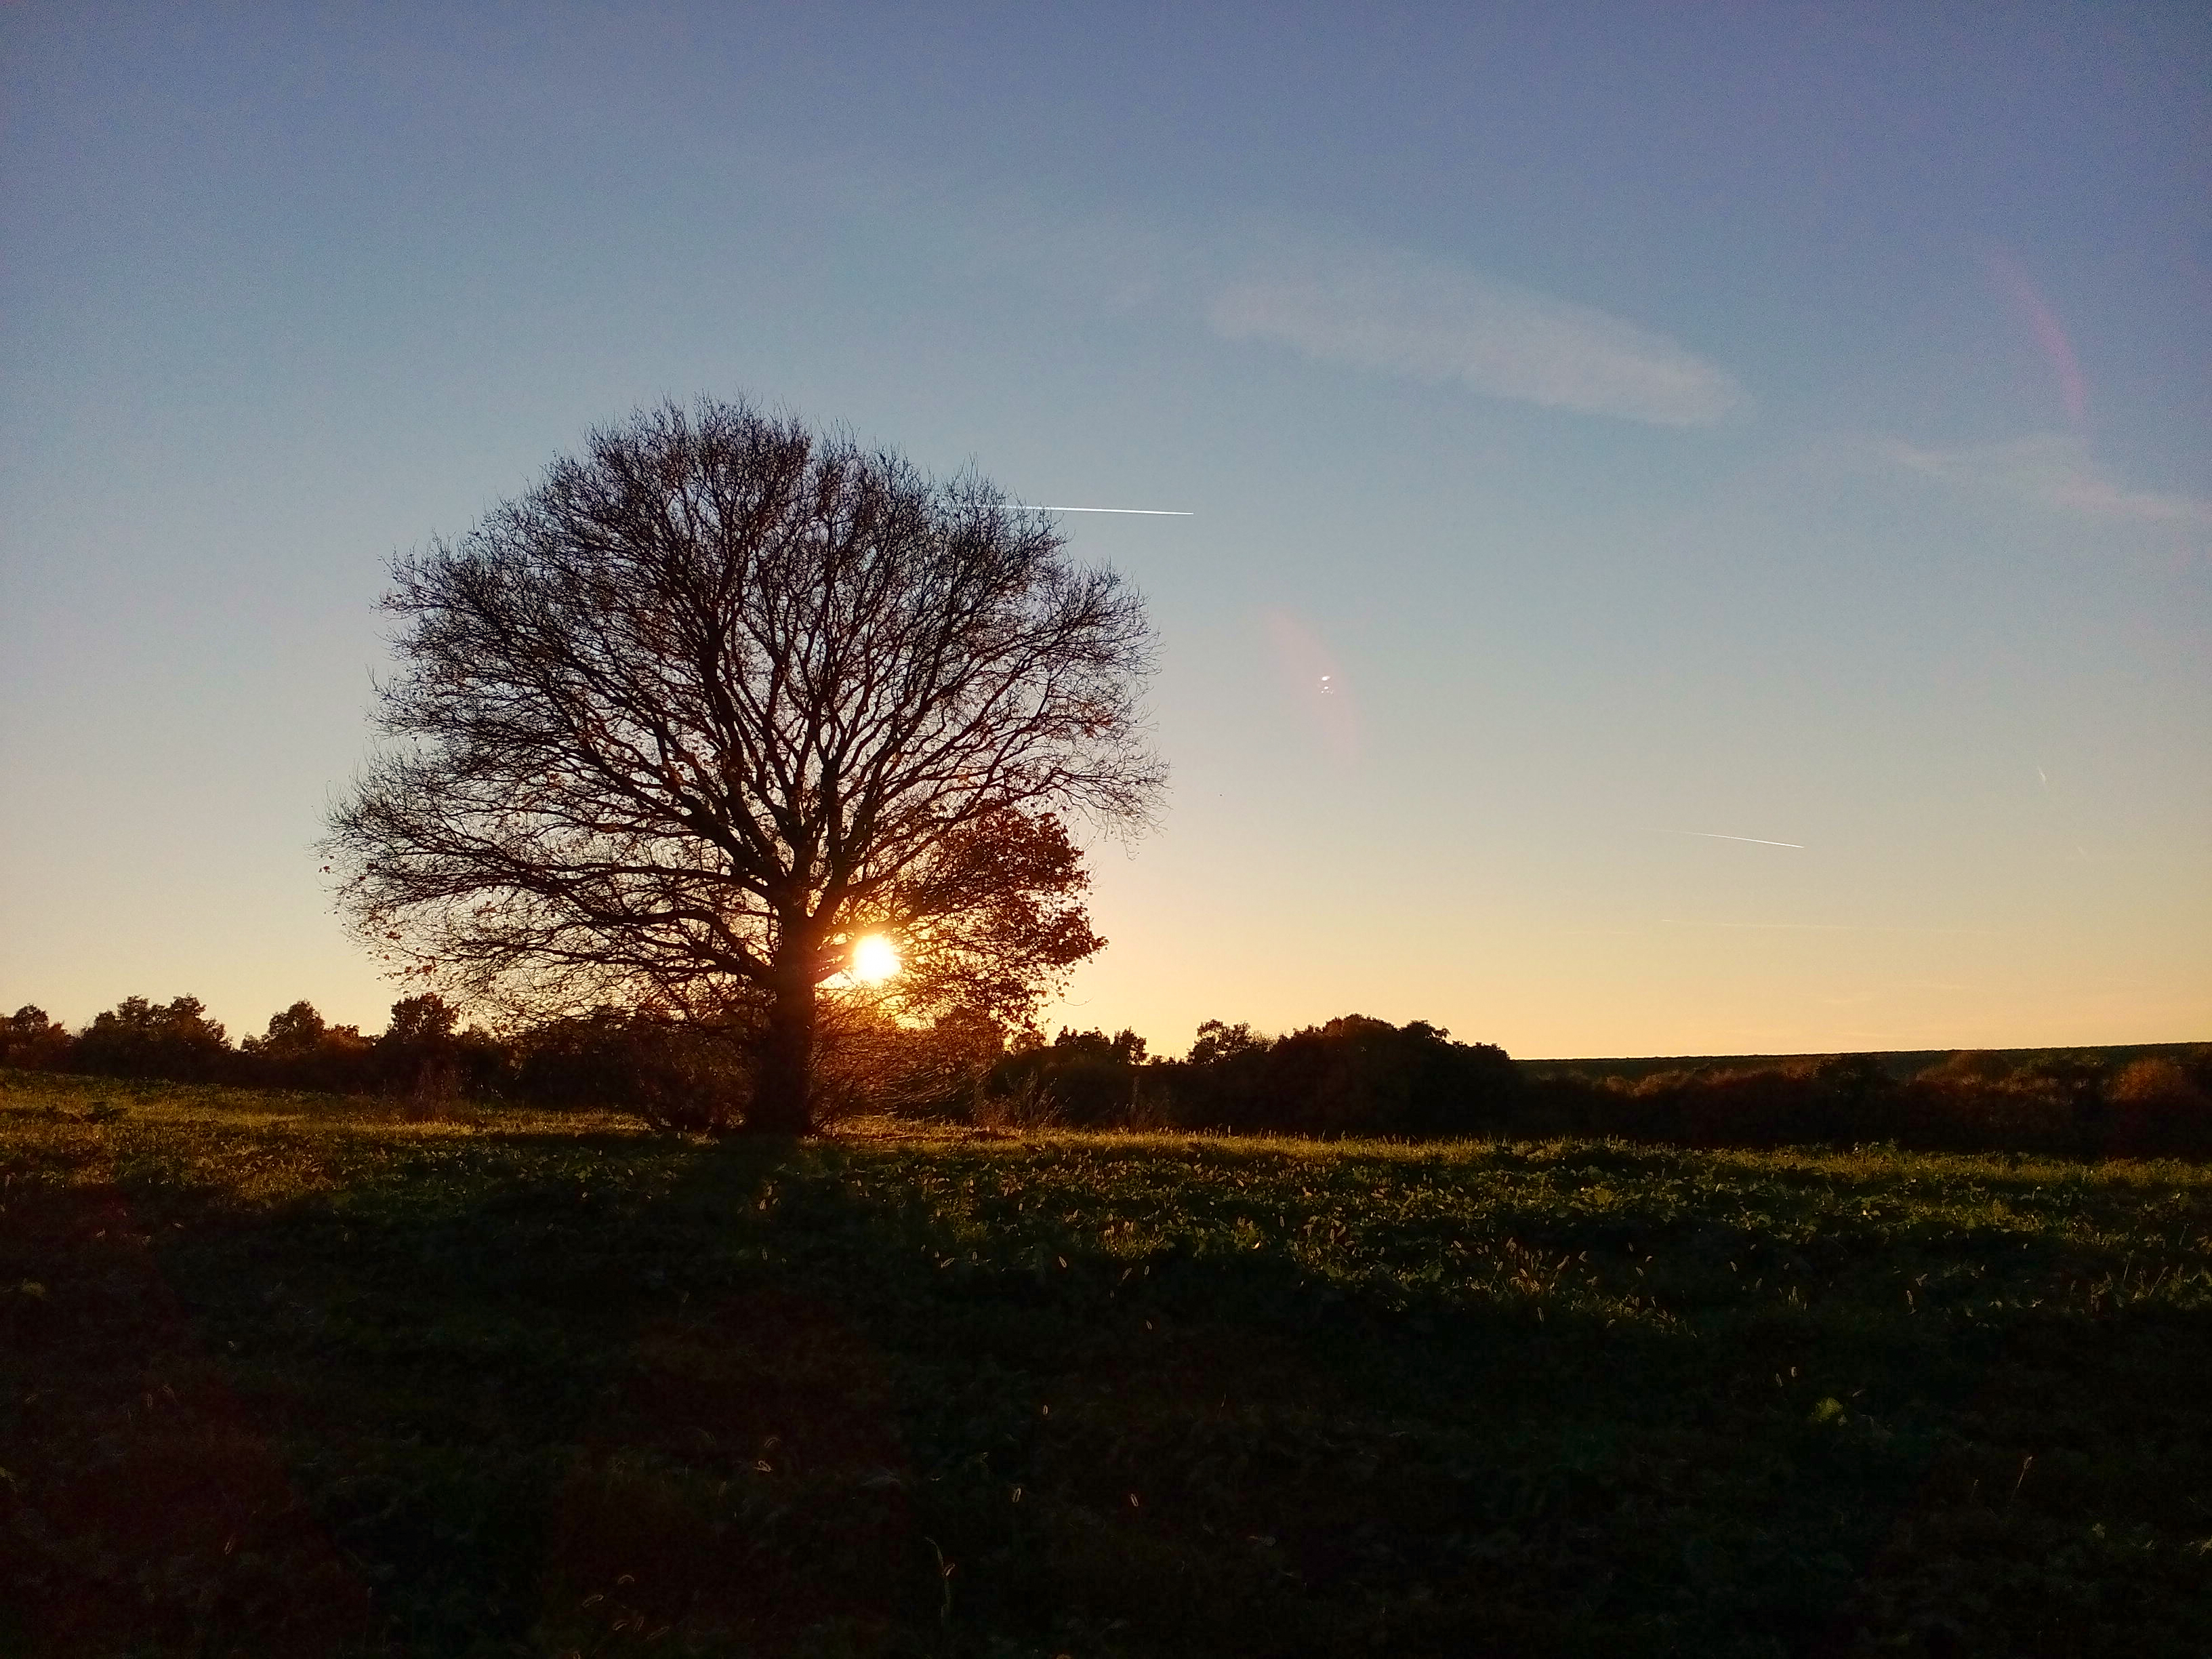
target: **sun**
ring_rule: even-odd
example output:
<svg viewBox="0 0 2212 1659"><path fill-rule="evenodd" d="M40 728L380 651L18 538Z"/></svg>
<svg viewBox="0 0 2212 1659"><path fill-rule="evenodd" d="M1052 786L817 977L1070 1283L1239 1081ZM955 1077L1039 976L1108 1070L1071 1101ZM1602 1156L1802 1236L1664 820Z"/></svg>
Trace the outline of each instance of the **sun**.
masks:
<svg viewBox="0 0 2212 1659"><path fill-rule="evenodd" d="M854 952L851 976L860 983L879 983L896 975L901 968L900 958L890 941L880 934L872 934L859 939Z"/></svg>

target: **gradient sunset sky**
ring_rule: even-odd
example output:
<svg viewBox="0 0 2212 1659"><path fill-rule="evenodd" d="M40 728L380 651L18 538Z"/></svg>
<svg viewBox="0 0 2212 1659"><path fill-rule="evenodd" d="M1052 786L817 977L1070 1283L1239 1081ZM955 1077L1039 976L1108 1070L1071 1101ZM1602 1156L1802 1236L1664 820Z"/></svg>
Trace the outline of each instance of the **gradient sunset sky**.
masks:
<svg viewBox="0 0 2212 1659"><path fill-rule="evenodd" d="M1111 941L1046 1023L1135 1028L1172 1053L1209 1017L1280 1030L1348 1012L1430 1021L1528 1057L2075 1044L2212 1038L2212 18L2193 6L111 6L0 9L0 998L79 1024L126 994L199 994L239 1036L296 998L374 1030L396 992L342 936L311 846L362 752L384 624L373 608L392 554L464 529L599 424L665 397L743 396L894 446L940 473L972 463L1024 501L1185 510L1192 518L1068 516L1073 550L1127 572L1148 596L1163 648L1152 704L1171 790L1157 833L1096 850L1094 921Z"/></svg>

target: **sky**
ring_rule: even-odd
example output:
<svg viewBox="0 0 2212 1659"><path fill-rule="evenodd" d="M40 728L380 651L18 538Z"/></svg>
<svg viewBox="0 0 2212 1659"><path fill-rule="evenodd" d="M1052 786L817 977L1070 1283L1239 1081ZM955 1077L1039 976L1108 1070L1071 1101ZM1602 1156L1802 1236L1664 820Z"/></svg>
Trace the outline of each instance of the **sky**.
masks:
<svg viewBox="0 0 2212 1659"><path fill-rule="evenodd" d="M0 8L0 999L79 1024L125 995L198 994L240 1036L297 999L374 1031L398 992L342 933L313 844L366 752L389 560L469 526L599 426L666 398L743 397L896 447L937 474L973 465L1022 501L1188 512L1062 519L1074 557L1114 565L1146 594L1161 648L1149 709L1172 781L1155 830L1091 848L1093 922L1109 940L1044 1023L1137 1030L1173 1054L1210 1018L1281 1031L1349 1012L1429 1022L1526 1057L2065 1045L2212 1039L2212 18L2177 5L988 6L104 6Z"/></svg>

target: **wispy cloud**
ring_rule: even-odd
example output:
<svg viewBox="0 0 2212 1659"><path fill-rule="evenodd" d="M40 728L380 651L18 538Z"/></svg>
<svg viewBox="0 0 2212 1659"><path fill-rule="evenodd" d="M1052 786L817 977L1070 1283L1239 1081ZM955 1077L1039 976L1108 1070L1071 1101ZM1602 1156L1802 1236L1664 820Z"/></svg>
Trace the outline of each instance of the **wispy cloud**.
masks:
<svg viewBox="0 0 2212 1659"><path fill-rule="evenodd" d="M2008 499L2021 505L2101 520L2185 527L2212 526L2212 501L2190 496L2130 489L2114 480L2098 465L2078 437L2045 433L1996 443L1953 448L1923 448L1893 439L1877 446L1885 459L1908 471L1952 485Z"/></svg>
<svg viewBox="0 0 2212 1659"><path fill-rule="evenodd" d="M1250 273L1218 289L1207 309L1209 324L1224 338L1282 343L1319 360L1437 381L1456 380L1487 395L1671 426L1708 424L1748 404L1748 395L1726 372L1662 335L1595 308L1486 278L1466 267L1393 249L1279 241Z"/></svg>
<svg viewBox="0 0 2212 1659"><path fill-rule="evenodd" d="M1735 930L1832 932L1996 935L1997 930L1966 927L1863 924L1713 921L1675 918L1659 918L1661 925Z"/></svg>

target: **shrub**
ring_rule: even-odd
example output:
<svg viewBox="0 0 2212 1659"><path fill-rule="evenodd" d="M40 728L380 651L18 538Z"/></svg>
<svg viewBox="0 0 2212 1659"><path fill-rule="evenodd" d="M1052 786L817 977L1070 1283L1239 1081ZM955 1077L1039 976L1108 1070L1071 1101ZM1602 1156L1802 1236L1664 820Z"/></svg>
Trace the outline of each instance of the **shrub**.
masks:
<svg viewBox="0 0 2212 1659"><path fill-rule="evenodd" d="M1053 1044L1023 1047L1000 1059L985 1077L977 1105L988 1118L1012 1124L1060 1123L1083 1128L1129 1127L1133 1119L1139 1069L1146 1060L1146 1042L1127 1029L1110 1038L1097 1030L1079 1032L1062 1028Z"/></svg>
<svg viewBox="0 0 2212 1659"><path fill-rule="evenodd" d="M2110 1119L2108 1150L2128 1157L2212 1152L2212 1097L2182 1064L2170 1058L2142 1058L2131 1062L2118 1073L2106 1091L2106 1103Z"/></svg>
<svg viewBox="0 0 2212 1659"><path fill-rule="evenodd" d="M1431 1138L1500 1128L1518 1092L1519 1077L1503 1051L1491 1046L1453 1044L1445 1031L1417 1020L1400 1029L1381 1019L1348 1015L1282 1037L1268 1054L1264 1081L1277 1127L1328 1139L1350 1134Z"/></svg>
<svg viewBox="0 0 2212 1659"><path fill-rule="evenodd" d="M2012 1075L2015 1061L2005 1055L1987 1050L1964 1050L1956 1052L1924 1069L1919 1075L1921 1079L1942 1083L1986 1084L2000 1081Z"/></svg>
<svg viewBox="0 0 2212 1659"><path fill-rule="evenodd" d="M262 1086L339 1093L362 1092L371 1085L374 1043L352 1025L330 1027L312 1005L303 1000L271 1017L264 1036L245 1038L240 1045L243 1079Z"/></svg>
<svg viewBox="0 0 2212 1659"><path fill-rule="evenodd" d="M1680 1070L1654 1074L1615 1092L1618 1103L1611 1119L1599 1113L1583 1130L1703 1146L1814 1144L1894 1138L1898 1131L1897 1087L1874 1055L1841 1055L1757 1066Z"/></svg>
<svg viewBox="0 0 2212 1659"><path fill-rule="evenodd" d="M1996 1081L1978 1080L1971 1075L1931 1079L1924 1074L1905 1085L1899 1097L1897 1132L1890 1137L1901 1145L1928 1150L1962 1151L2001 1150L2070 1155L2085 1150L2074 1101L2047 1081L2015 1073Z"/></svg>
<svg viewBox="0 0 2212 1659"><path fill-rule="evenodd" d="M557 1107L594 1106L633 1112L653 1127L688 1132L720 1132L740 1119L749 1095L750 1079L741 1034L726 1028L683 1022L658 1011L602 1006L586 1015L548 1021L526 1033L520 1042L514 1086L524 1097L539 1104Z"/></svg>
<svg viewBox="0 0 2212 1659"><path fill-rule="evenodd" d="M63 1024L50 1018L43 1009L27 1004L0 1023L0 1065L26 1070L53 1071L69 1069L76 1041Z"/></svg>
<svg viewBox="0 0 2212 1659"><path fill-rule="evenodd" d="M1147 1085L1131 1097L1148 1121L1249 1133L1285 1133L1332 1138L1351 1135L1427 1139L1504 1132L1514 1126L1524 1100L1520 1073L1500 1048L1450 1042L1447 1031L1418 1020L1401 1028L1383 1020L1352 1014L1268 1042L1245 1027L1210 1021L1200 1027L1189 1059L1180 1066L1147 1069Z"/></svg>
<svg viewBox="0 0 2212 1659"><path fill-rule="evenodd" d="M405 1097L424 1110L435 1110L456 1097L496 1098L512 1091L515 1061L514 1046L478 1026L457 1032L458 1012L435 994L424 994L394 1002L386 1030L374 1040L367 1070L380 1092Z"/></svg>
<svg viewBox="0 0 2212 1659"><path fill-rule="evenodd" d="M830 1120L866 1109L933 1120L972 1120L986 1079L1006 1052L1006 1032L994 1018L973 1009L954 1008L927 1026L902 1026L868 1000L825 1000L819 1023L816 1065L818 1115Z"/></svg>
<svg viewBox="0 0 2212 1659"><path fill-rule="evenodd" d="M207 1018L204 1006L198 998L182 994L166 1005L156 1005L142 997L128 997L112 1010L99 1014L76 1041L70 1060L74 1070L112 1077L195 1082L217 1081L229 1072L234 1057L222 1024Z"/></svg>

